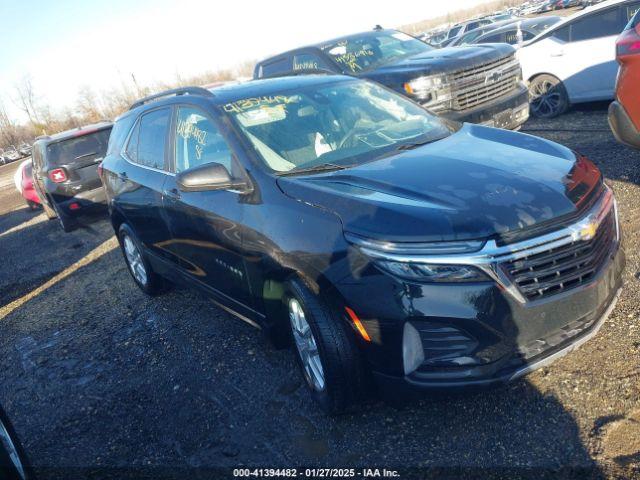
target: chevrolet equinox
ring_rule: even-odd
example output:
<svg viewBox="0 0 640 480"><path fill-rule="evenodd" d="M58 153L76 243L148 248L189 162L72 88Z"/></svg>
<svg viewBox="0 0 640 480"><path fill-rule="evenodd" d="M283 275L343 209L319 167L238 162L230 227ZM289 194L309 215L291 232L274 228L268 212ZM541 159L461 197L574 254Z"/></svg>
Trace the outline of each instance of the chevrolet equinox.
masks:
<svg viewBox="0 0 640 480"><path fill-rule="evenodd" d="M255 81L208 90L191 86L141 99L116 121L101 171L112 222L133 280L146 294L159 294L173 281L200 287L226 310L266 331L277 346L292 344L309 389L327 411L336 413L363 397L372 378L383 392L484 386L514 380L574 349L596 333L618 299L624 262L615 201L598 168L584 156L555 143L524 134L440 119L409 99L371 81L336 75L303 75Z"/></svg>

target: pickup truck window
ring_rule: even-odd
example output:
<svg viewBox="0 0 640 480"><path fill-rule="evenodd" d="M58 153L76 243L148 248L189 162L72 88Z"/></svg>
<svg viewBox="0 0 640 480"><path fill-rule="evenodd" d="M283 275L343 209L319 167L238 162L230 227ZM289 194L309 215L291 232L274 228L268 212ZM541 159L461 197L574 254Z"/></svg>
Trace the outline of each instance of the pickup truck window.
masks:
<svg viewBox="0 0 640 480"><path fill-rule="evenodd" d="M259 75L265 78L279 75L280 74L290 72L292 67L291 57L283 57L262 65L261 64Z"/></svg>
<svg viewBox="0 0 640 480"><path fill-rule="evenodd" d="M243 99L224 105L223 109L239 127L260 154L269 168L277 172L289 172L318 167L329 163L334 167L344 167L374 159L388 152L438 140L449 135L454 128L412 102L373 83L356 81L345 81L337 83L316 85L261 97Z"/></svg>
<svg viewBox="0 0 640 480"><path fill-rule="evenodd" d="M321 48L345 73L352 74L368 70L410 56L433 50L433 48L425 43L401 32L372 32L348 38L329 44L325 45Z"/></svg>
<svg viewBox="0 0 640 480"><path fill-rule="evenodd" d="M325 62L316 55L308 53L303 53L294 55L293 60L293 71L307 70L327 69Z"/></svg>

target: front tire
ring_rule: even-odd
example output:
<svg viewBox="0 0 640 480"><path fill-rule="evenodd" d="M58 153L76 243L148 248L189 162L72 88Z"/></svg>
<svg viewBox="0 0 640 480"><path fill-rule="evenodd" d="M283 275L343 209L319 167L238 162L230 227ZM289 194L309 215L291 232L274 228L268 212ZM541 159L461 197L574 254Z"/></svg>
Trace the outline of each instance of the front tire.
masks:
<svg viewBox="0 0 640 480"><path fill-rule="evenodd" d="M537 118L554 118L566 112L570 105L568 94L564 85L559 79L551 75L543 74L536 77L529 82L530 113Z"/></svg>
<svg viewBox="0 0 640 480"><path fill-rule="evenodd" d="M127 224L122 224L119 229L118 233L118 237L121 248L128 270L137 286L145 293L151 296L155 296L160 294L167 290L168 284L162 277L153 271L148 261L145 257L140 243L133 231Z"/></svg>
<svg viewBox="0 0 640 480"><path fill-rule="evenodd" d="M353 337L346 327L345 322L334 310L308 288L302 281L296 279L289 282L285 301L296 357L306 382L316 400L328 414L336 414L345 411L362 397L366 390L365 371L362 358Z"/></svg>

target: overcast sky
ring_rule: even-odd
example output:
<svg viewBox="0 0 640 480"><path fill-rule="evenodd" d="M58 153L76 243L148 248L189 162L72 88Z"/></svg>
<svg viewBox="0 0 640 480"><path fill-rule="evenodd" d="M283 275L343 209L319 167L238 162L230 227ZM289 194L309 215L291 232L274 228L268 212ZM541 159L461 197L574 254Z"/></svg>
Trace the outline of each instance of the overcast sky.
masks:
<svg viewBox="0 0 640 480"><path fill-rule="evenodd" d="M479 4L487 0L424 0L409 3L389 0L316 0L312 1L256 0L83 0L0 0L0 98L11 113L17 114L12 101L15 83L28 74L32 79L37 95L55 109L74 102L75 94L82 85L91 85L97 92L130 80L133 73L142 85L164 80L170 81L179 73L185 75L231 67L245 60L259 58L304 44L372 28L376 24L392 27L439 16L455 10Z"/></svg>

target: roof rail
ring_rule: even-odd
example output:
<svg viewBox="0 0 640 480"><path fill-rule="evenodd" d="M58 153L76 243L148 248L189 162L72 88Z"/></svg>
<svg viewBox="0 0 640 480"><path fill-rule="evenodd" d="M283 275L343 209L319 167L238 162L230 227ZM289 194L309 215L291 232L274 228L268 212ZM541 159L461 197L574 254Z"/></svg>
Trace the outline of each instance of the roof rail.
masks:
<svg viewBox="0 0 640 480"><path fill-rule="evenodd" d="M210 91L201 87L193 86L195 87L184 87L172 89L161 92L157 94L151 95L138 100L131 105L129 109L130 110L134 109L147 103L167 96L194 95L212 97L215 95Z"/></svg>

